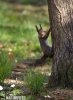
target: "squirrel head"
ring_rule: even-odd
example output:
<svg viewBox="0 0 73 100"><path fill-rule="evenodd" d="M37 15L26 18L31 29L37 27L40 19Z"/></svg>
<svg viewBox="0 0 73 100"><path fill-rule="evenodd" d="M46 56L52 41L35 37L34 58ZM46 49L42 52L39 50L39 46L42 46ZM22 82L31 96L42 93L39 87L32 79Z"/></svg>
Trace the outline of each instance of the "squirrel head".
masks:
<svg viewBox="0 0 73 100"><path fill-rule="evenodd" d="M40 23L39 27L40 26L38 29L37 25L35 26L38 34L39 39L40 38L45 38L47 33L47 31L44 31Z"/></svg>

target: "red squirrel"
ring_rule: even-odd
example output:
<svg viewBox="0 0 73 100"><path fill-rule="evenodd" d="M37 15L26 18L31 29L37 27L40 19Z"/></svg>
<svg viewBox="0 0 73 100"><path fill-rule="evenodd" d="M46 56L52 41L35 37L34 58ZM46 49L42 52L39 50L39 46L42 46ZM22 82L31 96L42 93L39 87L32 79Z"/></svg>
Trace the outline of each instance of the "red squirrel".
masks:
<svg viewBox="0 0 73 100"><path fill-rule="evenodd" d="M38 25L35 26L37 31L40 44L41 48L43 52L43 56L37 61L35 62L40 64L47 59L49 56L51 58L53 55L52 50L52 46L51 48L48 44L48 38L50 31L51 33L51 28L48 29L50 30L44 31L41 25L40 25L39 29L37 26Z"/></svg>

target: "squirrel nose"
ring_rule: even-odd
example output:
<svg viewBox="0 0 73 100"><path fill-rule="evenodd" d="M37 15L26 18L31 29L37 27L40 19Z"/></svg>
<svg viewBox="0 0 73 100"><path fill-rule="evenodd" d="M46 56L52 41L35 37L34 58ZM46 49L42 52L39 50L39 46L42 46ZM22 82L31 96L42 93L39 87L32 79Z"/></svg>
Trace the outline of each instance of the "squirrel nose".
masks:
<svg viewBox="0 0 73 100"><path fill-rule="evenodd" d="M41 32L39 35L40 39L41 38L45 37L46 33L45 32Z"/></svg>
<svg viewBox="0 0 73 100"><path fill-rule="evenodd" d="M45 32L42 32L41 35L41 37L45 37L46 33L45 35Z"/></svg>

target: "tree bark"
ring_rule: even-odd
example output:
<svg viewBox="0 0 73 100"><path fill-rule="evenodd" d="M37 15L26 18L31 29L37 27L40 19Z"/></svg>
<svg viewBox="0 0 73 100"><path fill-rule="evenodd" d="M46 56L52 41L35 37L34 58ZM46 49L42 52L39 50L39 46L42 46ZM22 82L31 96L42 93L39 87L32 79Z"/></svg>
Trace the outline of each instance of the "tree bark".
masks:
<svg viewBox="0 0 73 100"><path fill-rule="evenodd" d="M51 27L52 27L51 31L53 44L54 53L53 62L51 75L49 81L50 85L53 86L63 85L64 86L69 86L73 87L73 0L47 0L48 2L48 7L50 22Z"/></svg>

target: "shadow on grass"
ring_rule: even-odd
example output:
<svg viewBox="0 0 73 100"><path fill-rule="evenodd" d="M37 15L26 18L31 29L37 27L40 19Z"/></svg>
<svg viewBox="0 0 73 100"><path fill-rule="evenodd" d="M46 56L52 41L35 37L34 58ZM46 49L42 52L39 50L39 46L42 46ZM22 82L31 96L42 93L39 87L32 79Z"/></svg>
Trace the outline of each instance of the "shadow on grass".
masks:
<svg viewBox="0 0 73 100"><path fill-rule="evenodd" d="M48 58L44 59L41 59L44 57L42 57L38 59L31 59L33 58L29 59L30 58L26 59L25 59L21 62L16 65L16 68L26 69L27 68L32 67L30 68L35 67L39 67L45 65L47 62Z"/></svg>

